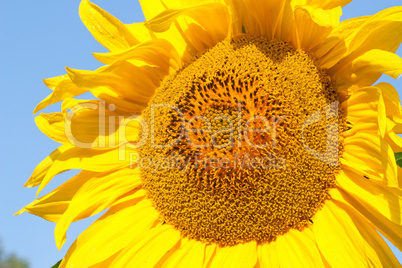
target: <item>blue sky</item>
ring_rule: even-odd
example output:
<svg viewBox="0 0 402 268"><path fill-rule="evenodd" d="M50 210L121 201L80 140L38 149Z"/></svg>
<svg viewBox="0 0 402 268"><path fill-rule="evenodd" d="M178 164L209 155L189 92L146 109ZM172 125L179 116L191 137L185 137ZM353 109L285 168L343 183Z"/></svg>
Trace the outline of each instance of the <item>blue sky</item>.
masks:
<svg viewBox="0 0 402 268"><path fill-rule="evenodd" d="M14 252L28 260L33 268L49 267L62 258L73 241L93 220L93 218L73 224L68 233L67 243L61 251L57 250L53 236L54 224L32 215L25 213L18 217L12 214L34 199L36 190L22 187L37 164L59 145L40 133L34 122L33 108L51 92L42 82L42 78L46 78L64 74L66 66L73 68L93 70L102 65L92 57L91 52L106 52L105 48L98 44L81 22L78 13L79 0L67 1L0 1L0 78L1 82L0 95L0 120L1 124L0 139L2 143L0 154L1 185L0 190L0 238L6 250ZM138 22L144 19L138 2L133 0L94 0L92 1L126 23ZM387 7L395 6L396 0L356 0L345 8L342 19L373 14ZM51 189L63 182L74 173L66 172L55 179L46 189ZM402 93L402 81L386 78L382 81L390 82ZM57 103L43 112L53 112L61 108ZM402 254L398 252L399 261L402 261ZM402 55L400 48L397 53Z"/></svg>

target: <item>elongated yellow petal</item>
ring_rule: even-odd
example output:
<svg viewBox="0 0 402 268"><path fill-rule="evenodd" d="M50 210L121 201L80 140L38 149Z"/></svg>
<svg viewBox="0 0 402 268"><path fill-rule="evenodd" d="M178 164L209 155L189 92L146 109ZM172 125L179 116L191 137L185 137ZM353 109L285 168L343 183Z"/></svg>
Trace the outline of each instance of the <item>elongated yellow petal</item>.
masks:
<svg viewBox="0 0 402 268"><path fill-rule="evenodd" d="M35 122L39 129L46 135L50 138L57 142L62 143L68 143L68 141L65 135L64 126L64 118L62 113L55 113L45 114L43 113L41 114L35 118Z"/></svg>
<svg viewBox="0 0 402 268"><path fill-rule="evenodd" d="M100 53L94 53L95 58L104 63L109 65L122 60L138 60L142 61L147 64L160 67L162 69L167 73L170 73L178 69L182 66L181 60L177 52L173 46L167 41L163 39L156 39L151 41L150 41L139 44L128 49L120 52Z"/></svg>
<svg viewBox="0 0 402 268"><path fill-rule="evenodd" d="M174 252L172 256L168 258L168 260L161 267L174 268L185 268L187 267L202 268L205 262L204 253L205 255L206 245L199 241L183 238L181 241L181 245L179 249ZM208 260L205 261L208 262Z"/></svg>
<svg viewBox="0 0 402 268"><path fill-rule="evenodd" d="M309 228L305 228L303 231L291 230L287 233L277 238L276 241L266 244L260 245L258 249L259 259L259 267L324 267L324 265L316 244L314 235Z"/></svg>
<svg viewBox="0 0 402 268"><path fill-rule="evenodd" d="M350 36L370 18L370 16L364 16L362 17L353 18L340 22L339 24L327 37L326 39L316 46L310 51L314 56L321 67L325 68L329 68L333 66L342 59L342 57L346 52L347 49L345 45L342 45L343 40Z"/></svg>
<svg viewBox="0 0 402 268"><path fill-rule="evenodd" d="M373 49L377 49L391 52L395 52L402 40L402 7L392 7L394 8L389 8L369 17L357 28L348 35L339 36L339 40L336 45L331 49L327 55L321 57L319 61L324 68L330 68L328 71L330 75L335 74L346 65L350 64L361 55ZM348 23L348 21L344 21L344 25ZM336 38L336 36L331 36L331 38ZM352 23L356 21L355 19Z"/></svg>
<svg viewBox="0 0 402 268"><path fill-rule="evenodd" d="M64 152L71 148L71 146L66 145L62 145L54 151L40 163L37 166L28 180L24 185L24 187L34 187L39 185L42 181L50 168L53 164L55 160L56 159Z"/></svg>
<svg viewBox="0 0 402 268"><path fill-rule="evenodd" d="M69 207L58 222L55 229L55 238L57 247L60 249L66 240L66 233L70 224L80 216L84 215L87 217L94 215L108 208L114 201L128 192L136 188L141 184L138 172L139 171L128 168L116 171L105 173L99 173L94 176L83 184L71 200Z"/></svg>
<svg viewBox="0 0 402 268"><path fill-rule="evenodd" d="M393 86L387 83L383 82L376 85L376 87L380 88L383 96L386 109L386 112L388 120L387 128L387 132L394 131L398 133L402 133L402 111L399 94Z"/></svg>
<svg viewBox="0 0 402 268"><path fill-rule="evenodd" d="M325 10L320 8L314 8L308 5L301 6L296 6L294 11L295 21L295 34L293 38L293 43L296 47L301 48L306 51L310 51L313 47L322 42L339 23L340 16L342 15L342 11L340 7L337 7L329 10Z"/></svg>
<svg viewBox="0 0 402 268"><path fill-rule="evenodd" d="M366 267L368 263L364 249L364 243L355 225L346 212L338 208L332 201L327 201L323 208L315 215L313 230L319 249L325 258L332 267Z"/></svg>
<svg viewBox="0 0 402 268"><path fill-rule="evenodd" d="M387 116L395 115L400 116L402 116L402 111L400 99L399 95L397 91L391 84L384 82L377 84L376 87L380 88L384 97L385 105L386 103L386 108Z"/></svg>
<svg viewBox="0 0 402 268"><path fill-rule="evenodd" d="M155 81L150 73L144 69L133 65L125 61L119 61L112 65L105 68L101 68L96 71L80 71L67 68L68 73L73 82L79 87L90 91L94 96L107 102L116 104L121 109L133 112L139 112L146 107L146 106L158 85L159 85L160 81Z"/></svg>
<svg viewBox="0 0 402 268"><path fill-rule="evenodd" d="M98 149L105 150L117 147L128 142L134 142L140 137L141 129L141 125L136 116L129 116L120 112L114 112L115 106L107 106L104 102L71 99L67 99L62 104L62 113L42 114L36 118L36 122L40 130L46 135L59 142L82 148ZM66 113L69 109L73 113Z"/></svg>
<svg viewBox="0 0 402 268"><path fill-rule="evenodd" d="M147 198L141 201L137 200L127 202L111 208L80 235L70 248L67 253L60 266L61 268L68 267L80 267L84 268L103 261L125 248L130 242L145 231L150 229L158 217L159 213L152 207L151 203Z"/></svg>
<svg viewBox="0 0 402 268"><path fill-rule="evenodd" d="M161 1L141 0L139 0L143 14L144 14L146 20L149 20L156 16L167 9L166 5Z"/></svg>
<svg viewBox="0 0 402 268"><path fill-rule="evenodd" d="M177 25L173 25L168 32L160 34L156 34L157 38L162 38L167 40L174 45L181 58L185 61L188 61L192 59L192 53L194 52L189 52L188 44L183 37L183 32ZM139 0L146 20L150 20L154 17L166 10L168 8L165 4L160 1ZM144 25L148 24L145 21Z"/></svg>
<svg viewBox="0 0 402 268"><path fill-rule="evenodd" d="M232 18L231 25L231 31L233 36L238 36L244 34L245 32L250 33L259 33L260 31L259 24L254 15L249 12L246 12L247 8L244 1L229 0L230 1L225 1L226 6L227 5L230 16Z"/></svg>
<svg viewBox="0 0 402 268"><path fill-rule="evenodd" d="M394 153L388 143L382 138L372 133L359 132L353 136L345 138L344 143L344 151L341 162L347 168L355 171L359 174L364 175L377 180L382 181L391 187L397 187L398 184L397 179L397 170L395 160Z"/></svg>
<svg viewBox="0 0 402 268"><path fill-rule="evenodd" d="M281 259L279 257L277 249L277 244L275 243L264 243L266 244L259 245L258 248L258 261L259 267L281 267L280 264Z"/></svg>
<svg viewBox="0 0 402 268"><path fill-rule="evenodd" d="M348 193L360 203L375 213L381 214L388 219L397 224L401 225L402 221L402 196L398 195L393 189L381 184L380 182L368 179L351 171L345 170L339 173L337 177L337 182L342 190Z"/></svg>
<svg viewBox="0 0 402 268"><path fill-rule="evenodd" d="M171 226L166 224L167 225L160 225L144 233L138 237L129 245L123 250L119 254L111 265L110 267L154 267L160 260L180 239L180 233Z"/></svg>
<svg viewBox="0 0 402 268"><path fill-rule="evenodd" d="M215 257L213 259L210 268L226 267L240 268L243 267L250 267L250 268L255 266L257 262L257 246L255 241L245 243L241 243L231 247L218 247Z"/></svg>
<svg viewBox="0 0 402 268"><path fill-rule="evenodd" d="M382 215L375 212L366 207L350 195L342 190L334 189L329 193L334 201L339 203L339 205L342 204L342 208L346 211L351 211L350 215L354 214L363 216L369 223L394 245L399 249L402 250L402 236L401 238L402 230L402 226L394 223L389 220Z"/></svg>
<svg viewBox="0 0 402 268"><path fill-rule="evenodd" d="M372 267L397 267L401 265L385 241L373 227L369 225L366 220L357 213L353 213L351 208L343 205L344 204L339 204L339 206L344 208L348 213L351 217L353 221L360 233L365 243L365 249L369 262Z"/></svg>
<svg viewBox="0 0 402 268"><path fill-rule="evenodd" d="M279 237L277 239L274 243L276 243L276 248L278 256L280 263L280 267L325 267L321 257L315 240L314 235L310 229L306 228L303 231L291 230L286 234Z"/></svg>
<svg viewBox="0 0 402 268"><path fill-rule="evenodd" d="M280 40L288 41L292 41L292 36L294 24L294 16L290 0L277 0L271 1L259 0L255 1L249 0L245 0L243 1L246 6L248 10L242 12L246 13L250 13L255 19L259 26L249 27L253 26L251 20L247 25L246 32L252 34L261 34L273 39L274 37Z"/></svg>
<svg viewBox="0 0 402 268"><path fill-rule="evenodd" d="M130 32L138 41L138 45L139 44L150 41L158 38L157 37L157 36L145 26L145 22L139 22L141 23L125 24L125 26Z"/></svg>
<svg viewBox="0 0 402 268"><path fill-rule="evenodd" d="M382 92L378 87L366 87L364 88L360 88L352 93L349 99L341 103L340 107L347 115L348 121L353 124L352 129L351 129L342 134L348 136L352 136L359 131L371 132L377 134L379 130L383 137L386 131L386 110Z"/></svg>
<svg viewBox="0 0 402 268"><path fill-rule="evenodd" d="M201 11L204 9L209 10L217 7L217 4L210 4L201 6L196 6L180 9L169 9L162 12L145 23L146 27L150 29L151 31L156 32L164 32L168 30L174 21L180 16L185 15L189 15L191 16L194 11Z"/></svg>
<svg viewBox="0 0 402 268"><path fill-rule="evenodd" d="M336 78L335 82L338 88L347 88L353 85L357 85L362 87L372 85L382 74L386 74L396 79L402 72L402 59L396 54L386 51L377 49L373 49L365 53L332 73L332 76Z"/></svg>
<svg viewBox="0 0 402 268"><path fill-rule="evenodd" d="M325 9L330 9L335 8L339 6L344 6L351 2L353 0L308 0L306 4L313 7Z"/></svg>
<svg viewBox="0 0 402 268"><path fill-rule="evenodd" d="M353 63L353 70L357 77L365 75L368 75L373 72L378 72L386 74L390 76L395 79L402 74L402 58L395 54L387 51L376 49L372 49L357 58Z"/></svg>
<svg viewBox="0 0 402 268"><path fill-rule="evenodd" d="M385 137L386 140L391 147L394 153L397 153L402 152L402 137L399 136L399 135L392 131L389 131ZM402 168L399 166L397 166L397 170L398 182L399 188L402 188Z"/></svg>
<svg viewBox="0 0 402 268"><path fill-rule="evenodd" d="M93 172L81 172L64 183L51 192L38 199L29 204L22 209L16 213L16 215L20 214L26 211L30 213L38 216L50 221L54 222L58 222L63 214L67 209L69 205L72 198L75 194L80 188L91 176Z"/></svg>
<svg viewBox="0 0 402 268"><path fill-rule="evenodd" d="M229 32L230 18L226 6L218 3L209 3L207 4L178 9L168 9L145 23L147 28L157 33L167 32L174 22L176 27L182 33L182 37L186 42L189 47L186 49L196 49L192 53L202 52L209 48L210 48L227 37ZM187 19L182 19L184 15Z"/></svg>
<svg viewBox="0 0 402 268"><path fill-rule="evenodd" d="M395 264L399 263L388 247L385 242L370 225L363 221L359 215L336 201L328 201L323 209L317 213L315 222L313 226L313 230L315 235L321 252L332 267L396 267ZM384 264L393 264L390 266ZM361 229L358 227L365 227Z"/></svg>
<svg viewBox="0 0 402 268"><path fill-rule="evenodd" d="M139 0L143 12L146 19L147 20L149 20L153 18L161 13L167 9L187 8L188 7L205 4L210 3L222 3L225 1L207 0L184 0L186 1L178 0L162 0L164 1L157 0L155 1L151 0Z"/></svg>
<svg viewBox="0 0 402 268"><path fill-rule="evenodd" d="M33 112L35 113L45 108L50 105L71 97L75 97L88 91L78 88L70 79L68 75L61 76L47 79L44 79L44 83L51 89L54 91L38 104Z"/></svg>
<svg viewBox="0 0 402 268"><path fill-rule="evenodd" d="M134 152L130 147L123 147L111 150L105 150L99 151L74 147L70 147L57 155L57 156L49 166L47 171L36 193L39 194L55 175L67 170L74 169L79 169L100 172L104 172L126 167L130 166L130 154Z"/></svg>
<svg viewBox="0 0 402 268"><path fill-rule="evenodd" d="M211 1L186 1L179 4L175 1L152 1L144 0L140 2L147 21L145 25L153 31L156 31L155 35L159 38L165 39L174 45L181 58L186 62L190 61L193 57L204 50L213 46L218 42L227 37L229 33L230 21L228 10L225 5ZM166 18L166 21L161 20L161 18Z"/></svg>
<svg viewBox="0 0 402 268"><path fill-rule="evenodd" d="M87 0L83 0L80 5L79 10L80 16L84 24L88 29L97 41L111 51L121 50L129 47L138 43L138 41L125 26L124 24L114 17L94 4Z"/></svg>

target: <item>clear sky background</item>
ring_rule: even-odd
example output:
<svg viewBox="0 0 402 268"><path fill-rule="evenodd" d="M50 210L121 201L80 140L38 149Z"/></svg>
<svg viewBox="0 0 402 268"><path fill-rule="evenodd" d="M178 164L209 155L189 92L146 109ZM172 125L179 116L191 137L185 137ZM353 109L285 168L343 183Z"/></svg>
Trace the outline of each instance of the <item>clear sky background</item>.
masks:
<svg viewBox="0 0 402 268"><path fill-rule="evenodd" d="M59 252L54 241L53 233L55 224L26 213L19 216L12 215L35 198L36 189L22 187L37 164L59 145L52 141L39 131L34 122L33 108L51 92L42 82L42 79L65 74L65 67L93 70L103 65L92 57L91 52L106 52L105 48L98 44L81 22L78 13L79 0L59 1L12 1L0 0L0 148L0 239L7 252L13 252L28 260L33 268L50 267L64 257L69 246L75 239L96 217L73 224L69 230L66 244ZM139 4L136 0L93 0L93 2L126 23L140 22L144 20ZM402 3L395 0L357 0L345 7L342 20L353 17L373 14L381 10ZM74 172L67 172L55 178L46 189L50 190L72 176ZM402 81L385 78L381 80L390 82L402 93ZM42 112L52 112L59 111L60 105L56 104ZM398 258L402 262L402 254L397 251ZM400 48L397 53L402 55Z"/></svg>

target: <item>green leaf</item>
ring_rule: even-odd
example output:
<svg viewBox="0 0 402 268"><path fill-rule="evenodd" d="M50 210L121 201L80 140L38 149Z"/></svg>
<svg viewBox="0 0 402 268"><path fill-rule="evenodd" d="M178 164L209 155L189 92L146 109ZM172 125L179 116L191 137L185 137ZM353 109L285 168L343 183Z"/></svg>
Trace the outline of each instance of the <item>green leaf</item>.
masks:
<svg viewBox="0 0 402 268"><path fill-rule="evenodd" d="M54 265L50 268L58 268L60 264L62 261L61 259L60 261L59 261Z"/></svg>
<svg viewBox="0 0 402 268"><path fill-rule="evenodd" d="M397 165L402 168L402 152L397 152L399 153L395 153L395 157Z"/></svg>

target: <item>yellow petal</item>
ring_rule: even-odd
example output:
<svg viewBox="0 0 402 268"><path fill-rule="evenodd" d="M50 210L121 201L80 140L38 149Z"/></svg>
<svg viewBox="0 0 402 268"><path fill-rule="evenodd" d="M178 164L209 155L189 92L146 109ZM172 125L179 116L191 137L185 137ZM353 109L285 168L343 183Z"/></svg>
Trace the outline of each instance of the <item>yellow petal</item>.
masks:
<svg viewBox="0 0 402 268"><path fill-rule="evenodd" d="M175 46L176 51L178 52L180 57L185 61L190 61L194 55L187 50L189 50L187 41L183 37L183 31L177 25L173 25L169 30L170 31L160 34L154 34L159 38L165 39ZM140 0L140 3L146 20L149 20L166 10L168 8L165 4L160 1ZM148 23L145 21L144 26Z"/></svg>
<svg viewBox="0 0 402 268"><path fill-rule="evenodd" d="M362 87L372 85L382 74L386 74L396 79L402 72L402 59L397 55L387 51L376 49L372 49L342 67L337 69L336 72L332 72L331 75L336 78L334 83L340 88L346 88L352 85L357 85Z"/></svg>
<svg viewBox="0 0 402 268"><path fill-rule="evenodd" d="M191 267L198 268L196 267L202 268L205 262L204 256L206 248L206 244L199 241L186 239L182 239L180 248L174 252L172 256L168 258L168 260L164 263L162 267L171 268L184 268Z"/></svg>
<svg viewBox="0 0 402 268"><path fill-rule="evenodd" d="M182 37L186 42L188 47L187 49L194 50L190 53L195 53L202 52L209 48L210 48L227 37L229 33L230 19L226 6L218 3L209 3L207 4L178 9L168 9L145 23L146 27L157 33L168 32L173 23L176 23L175 26L181 33ZM171 41L171 43L175 45L175 43Z"/></svg>
<svg viewBox="0 0 402 268"><path fill-rule="evenodd" d="M130 242L145 231L150 229L160 214L153 208L150 200L145 199L141 201L137 200L124 203L110 209L82 233L72 245L68 251L59 268L72 267L80 267L84 268L103 261L125 248Z"/></svg>
<svg viewBox="0 0 402 268"><path fill-rule="evenodd" d="M208 5L196 6L180 9L169 9L162 12L145 23L145 26L154 32L164 32L168 30L172 24L179 16L186 15L192 15L196 11L203 12L205 10L210 10L221 6L218 4L206 4Z"/></svg>
<svg viewBox="0 0 402 268"><path fill-rule="evenodd" d="M378 87L364 87L352 92L351 97L342 103L341 103L340 107L347 115L347 120L354 126L343 134L346 136L353 136L358 131L373 132L371 133L377 134L379 130L383 137L386 131L386 112L382 92Z"/></svg>
<svg viewBox="0 0 402 268"><path fill-rule="evenodd" d="M170 73L178 69L182 66L181 60L177 52L172 45L167 41L163 39L157 39L150 41L139 44L128 49L120 52L98 53L94 53L95 58L104 63L109 65L122 60L138 60L150 65L157 66L162 69L167 73Z"/></svg>
<svg viewBox="0 0 402 268"><path fill-rule="evenodd" d="M124 24L114 17L94 4L87 0L83 0L80 5L79 10L80 17L84 24L88 29L97 41L111 51L121 50L129 47L138 43L138 41L130 32L125 26Z"/></svg>
<svg viewBox="0 0 402 268"><path fill-rule="evenodd" d="M133 65L125 61L119 61L112 65L105 68L101 68L95 71L80 71L67 68L68 73L72 81L79 87L90 91L96 97L109 103L113 103L121 109L133 112L139 112L145 108L155 90L159 86L160 80L155 82L153 75L144 69Z"/></svg>
<svg viewBox="0 0 402 268"><path fill-rule="evenodd" d="M386 238L394 245L399 249L402 250L402 226L394 223L387 219L383 215L370 210L360 203L354 198L349 194L341 190L333 189L330 193L331 197L337 205L343 208L347 212L351 215L361 216L368 222Z"/></svg>
<svg viewBox="0 0 402 268"><path fill-rule="evenodd" d="M70 147L57 155L57 156L49 166L42 181L41 182L37 192L37 196L54 176L64 171L72 169L79 169L100 172L104 172L118 169L130 166L130 154L134 152L133 149L124 147L119 148L112 150L106 150L98 151L89 149L85 149L73 147L73 148Z"/></svg>
<svg viewBox="0 0 402 268"><path fill-rule="evenodd" d="M402 7L392 7L384 10L370 17L349 35L344 40L340 40L336 47L333 48L323 60L326 61L326 57L330 58L334 57L339 59L339 55L343 58L339 62L328 70L329 75L335 74L346 65L350 64L361 55L373 49L377 49L387 51L394 53L398 47L402 40Z"/></svg>
<svg viewBox="0 0 402 268"><path fill-rule="evenodd" d="M281 267L324 267L324 265L317 246L315 240L314 235L310 229L306 228L303 231L291 230L287 233L285 235L279 236L275 242L271 242L276 244L276 249Z"/></svg>
<svg viewBox="0 0 402 268"><path fill-rule="evenodd" d="M61 146L55 150L41 162L39 163L28 180L24 185L24 187L34 187L40 184L44 178L50 168L53 164L55 160L56 159L64 152L71 148L72 147L67 145L63 145Z"/></svg>
<svg viewBox="0 0 402 268"><path fill-rule="evenodd" d="M305 228L303 231L291 230L287 233L278 237L276 241L258 246L259 262L260 267L324 267L323 261L315 241L314 235L309 228Z"/></svg>
<svg viewBox="0 0 402 268"><path fill-rule="evenodd" d="M228 247L218 247L215 257L212 259L211 268L226 267L234 267L232 268L239 267L239 268L246 267L250 267L250 268L255 266L257 262L257 246L255 241L245 243L241 243L234 246Z"/></svg>
<svg viewBox="0 0 402 268"><path fill-rule="evenodd" d="M241 11L245 13L250 13L255 19L259 26L249 27L254 25L252 25L252 21L248 23L246 30L247 33L254 34L259 34L264 35L270 38L275 38L286 41L291 41L291 35L293 31L294 23L294 17L292 8L290 0L279 0L271 1L259 0L255 1L251 0L245 0L243 1L246 6L248 10Z"/></svg>
<svg viewBox="0 0 402 268"><path fill-rule="evenodd" d="M138 41L138 45L139 44L152 40L157 39L157 36L145 26L145 22L139 22L141 23L125 24L125 26L130 32Z"/></svg>
<svg viewBox="0 0 402 268"><path fill-rule="evenodd" d="M363 24L371 17L369 16L359 17L353 18L340 22L336 28L329 34L325 40L315 47L311 49L310 53L311 52L317 60L317 63L323 68L329 68L333 66L342 59L342 57L346 52L347 49L345 45L342 45L343 40L350 36Z"/></svg>
<svg viewBox="0 0 402 268"><path fill-rule="evenodd" d="M53 113L47 114L41 113L40 115L35 118L35 122L39 129L46 135L55 141L61 143L68 143L68 141L65 135L64 126L64 118L62 113Z"/></svg>
<svg viewBox="0 0 402 268"><path fill-rule="evenodd" d="M386 74L390 76L395 79L402 74L402 58L395 54L387 51L377 49L373 49L360 56L355 60L353 62L353 69L357 76L362 75L369 75L370 72L378 72Z"/></svg>
<svg viewBox="0 0 402 268"><path fill-rule="evenodd" d="M225 1L207 0L165 0L161 1L159 0L155 1L151 0L139 0L143 12L146 19L147 20L149 20L153 18L161 13L167 9L172 9L185 8L198 5L217 2L220 3Z"/></svg>
<svg viewBox="0 0 402 268"><path fill-rule="evenodd" d="M259 245L258 248L258 255L259 267L281 267L280 264L281 259L279 257L276 243L264 243L266 244Z"/></svg>
<svg viewBox="0 0 402 268"><path fill-rule="evenodd" d="M385 105L386 103L386 108L387 116L395 115L402 116L402 111L399 94L398 93L396 89L390 84L385 82L383 82L378 84L377 83L376 87L380 88L384 97Z"/></svg>
<svg viewBox="0 0 402 268"><path fill-rule="evenodd" d="M71 97L75 97L88 91L79 88L72 82L68 75L61 76L47 79L44 79L44 83L51 89L54 91L38 104L33 112L35 113L45 108L50 105Z"/></svg>
<svg viewBox="0 0 402 268"><path fill-rule="evenodd" d="M296 6L294 11L295 21L295 35L293 41L294 45L299 48L303 48L303 50L308 51L315 46L324 40L330 33L339 23L340 16L342 15L342 11L340 7L337 7L329 10L325 10L320 8L314 8L308 5L304 5L302 6Z"/></svg>
<svg viewBox="0 0 402 268"><path fill-rule="evenodd" d="M331 9L340 6L344 6L351 2L353 0L309 0L308 2L307 0L307 5L318 8L327 9Z"/></svg>
<svg viewBox="0 0 402 268"><path fill-rule="evenodd" d="M389 131L385 137L385 138L387 142L391 147L394 153L402 152L402 137L399 136L399 135L392 131ZM402 168L399 166L397 166L397 170L398 182L399 188L402 188Z"/></svg>
<svg viewBox="0 0 402 268"><path fill-rule="evenodd" d="M73 196L80 189L81 185L85 183L91 176L91 172L83 171L58 187L56 189L40 198L35 200L16 213L16 215L20 214L26 211L30 213L38 216L50 221L54 222L58 222L62 215L67 209Z"/></svg>
<svg viewBox="0 0 402 268"><path fill-rule="evenodd" d="M346 212L339 208L331 201L327 201L322 209L315 215L313 227L313 231L320 251L332 267L366 267L368 262L364 251L364 243L355 225Z"/></svg>
<svg viewBox="0 0 402 268"><path fill-rule="evenodd" d="M342 157L341 162L347 168L357 172L359 174L364 175L377 180L382 181L391 187L398 187L397 177L397 170L395 160L394 153L388 143L382 138L372 133L359 132L353 136L345 138L344 143L344 151Z"/></svg>
<svg viewBox="0 0 402 268"><path fill-rule="evenodd" d="M51 135L58 130L53 128L57 125L62 126L63 135L65 139L64 143L68 143L74 145L75 147L105 150L117 147L128 142L135 142L141 136L141 118L134 115L130 116L120 111L114 112L115 106L106 104L100 101L93 101L68 99L62 103L62 113L56 118L60 121L50 125L46 123L47 129L40 129L47 135ZM67 113L67 110L71 110L73 113Z"/></svg>
<svg viewBox="0 0 402 268"><path fill-rule="evenodd" d="M381 89L385 104L387 117L388 117L387 132L394 131L398 133L402 133L402 111L399 94L393 86L387 83L383 82L375 86Z"/></svg>
<svg viewBox="0 0 402 268"><path fill-rule="evenodd" d="M391 147L392 149L395 153L400 152L402 152L402 137L395 133L396 132L390 131L392 132L388 132L385 138L387 142Z"/></svg>
<svg viewBox="0 0 402 268"><path fill-rule="evenodd" d="M401 265L385 241L373 227L369 225L365 219L356 213L352 213L348 211L352 218L356 226L364 240L365 244L365 248L366 254L369 260L372 267L397 267Z"/></svg>
<svg viewBox="0 0 402 268"><path fill-rule="evenodd" d="M167 9L166 5L161 1L141 0L139 0L143 14L144 14L146 20L149 20L156 16Z"/></svg>
<svg viewBox="0 0 402 268"><path fill-rule="evenodd" d="M138 187L141 183L139 175L139 170L127 168L118 171L105 173L98 173L86 181L75 194L71 200L70 205L56 225L55 232L55 238L57 247L60 249L66 240L66 233L68 228L71 223L79 218L88 217L92 216L108 208L119 198L128 192L133 190Z"/></svg>
<svg viewBox="0 0 402 268"><path fill-rule="evenodd" d="M229 0L225 2L228 7L229 12L232 19L231 32L232 30L232 36L238 36L244 34L245 32L253 34L260 33L259 23L258 22L252 13L248 11L244 1Z"/></svg>
<svg viewBox="0 0 402 268"><path fill-rule="evenodd" d="M402 221L402 196L398 195L394 190L377 181L368 179L351 171L343 170L337 176L337 182L340 188L368 209L374 213L382 214L385 217L395 223L401 225Z"/></svg>
<svg viewBox="0 0 402 268"><path fill-rule="evenodd" d="M166 254L173 248L180 239L180 232L174 229L171 225L166 224L164 225L160 225L146 232L139 236L129 245L123 250L119 254L111 265L110 267L154 267L162 258Z"/></svg>
<svg viewBox="0 0 402 268"><path fill-rule="evenodd" d="M396 267L397 260L382 238L376 232L374 228L367 223L363 217L362 217L350 207L336 201L328 201L322 210L317 213L315 222L313 226L313 230L316 237L320 249L323 255L332 267Z"/></svg>

